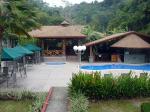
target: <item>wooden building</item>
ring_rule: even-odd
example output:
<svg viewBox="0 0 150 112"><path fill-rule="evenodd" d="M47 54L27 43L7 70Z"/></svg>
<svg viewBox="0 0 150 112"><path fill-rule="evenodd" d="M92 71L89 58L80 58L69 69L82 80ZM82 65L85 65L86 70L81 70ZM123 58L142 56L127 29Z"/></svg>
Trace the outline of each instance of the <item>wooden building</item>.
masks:
<svg viewBox="0 0 150 112"><path fill-rule="evenodd" d="M55 26L42 26L40 29L34 30L28 33L33 37L39 39L39 44L40 46L43 50L43 54L45 57L56 56L62 56L66 57L67 56L71 56L75 55L73 50L73 46L79 44L80 40L86 38L86 36L81 33L83 26L79 25L70 25L66 20L59 25Z"/></svg>
<svg viewBox="0 0 150 112"><path fill-rule="evenodd" d="M150 61L150 36L139 33L133 31L129 31L131 32L128 32L116 34L109 36L103 38L95 41L84 44L88 47L89 51L89 59L91 62L95 61L112 62L117 62L134 63L149 63ZM99 50L97 52L93 52L94 47L95 47Z"/></svg>

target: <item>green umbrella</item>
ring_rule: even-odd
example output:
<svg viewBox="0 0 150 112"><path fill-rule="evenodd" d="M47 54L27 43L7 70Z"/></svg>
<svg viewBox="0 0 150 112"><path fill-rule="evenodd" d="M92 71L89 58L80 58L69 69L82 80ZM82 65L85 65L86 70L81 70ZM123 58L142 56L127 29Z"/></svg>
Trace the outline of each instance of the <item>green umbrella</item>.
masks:
<svg viewBox="0 0 150 112"><path fill-rule="evenodd" d="M33 44L27 44L29 45L25 45L24 47L29 50L34 52L43 50L39 47Z"/></svg>
<svg viewBox="0 0 150 112"><path fill-rule="evenodd" d="M14 48L16 51L17 52L21 54L28 55L33 54L33 52L27 49L26 48L19 45L18 45L15 47Z"/></svg>
<svg viewBox="0 0 150 112"><path fill-rule="evenodd" d="M16 52L16 50L12 48L4 48L2 49L2 53L1 60L4 61L13 61L18 59L24 56L23 54Z"/></svg>

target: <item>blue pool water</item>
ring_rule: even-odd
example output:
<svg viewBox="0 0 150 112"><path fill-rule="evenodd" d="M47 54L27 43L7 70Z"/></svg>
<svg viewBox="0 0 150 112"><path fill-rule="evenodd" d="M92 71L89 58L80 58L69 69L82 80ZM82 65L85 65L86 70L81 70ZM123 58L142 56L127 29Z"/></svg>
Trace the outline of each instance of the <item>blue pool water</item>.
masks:
<svg viewBox="0 0 150 112"><path fill-rule="evenodd" d="M107 64L105 65L85 65L80 67L80 69L89 70L101 70L116 69L124 69L133 70L137 70L150 71L150 64L140 65L135 65L121 64Z"/></svg>
<svg viewBox="0 0 150 112"><path fill-rule="evenodd" d="M60 65L67 64L65 62L46 62L47 65Z"/></svg>

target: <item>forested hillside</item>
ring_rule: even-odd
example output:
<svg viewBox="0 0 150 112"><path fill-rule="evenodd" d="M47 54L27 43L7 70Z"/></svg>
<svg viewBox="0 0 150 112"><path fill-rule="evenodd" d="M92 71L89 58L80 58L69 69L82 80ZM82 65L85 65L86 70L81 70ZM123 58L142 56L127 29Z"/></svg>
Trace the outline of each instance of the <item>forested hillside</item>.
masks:
<svg viewBox="0 0 150 112"><path fill-rule="evenodd" d="M103 2L83 3L78 4L65 7L66 8L58 7L51 7L46 3L42 1L44 0L1 0L0 3L0 35L4 37L10 37L10 38L24 35L28 35L27 32L35 28L37 28L43 25L57 25L59 24L65 19L69 21L74 24L82 24L87 26L87 29L82 32L87 35L93 39L88 39L90 40L97 39L101 33L105 34L110 34L127 31L132 30L143 32L149 34L150 34L150 0L104 0ZM99 32L94 32L97 31Z"/></svg>
<svg viewBox="0 0 150 112"><path fill-rule="evenodd" d="M61 12L65 18L66 18L75 24L79 24L90 25L92 28L94 30L105 33L115 33L125 31L132 31L130 30L138 31L150 34L150 0L104 0L104 1L99 3L95 1L96 2L90 3L91 4L85 3L77 4L72 6L68 6Z"/></svg>
<svg viewBox="0 0 150 112"><path fill-rule="evenodd" d="M46 3L42 1L44 0L29 0L29 3L33 5L32 6L36 8L38 12L37 11L38 18L38 22L42 25L56 25L61 23L64 19L60 14L60 8L54 7L48 7L50 6Z"/></svg>

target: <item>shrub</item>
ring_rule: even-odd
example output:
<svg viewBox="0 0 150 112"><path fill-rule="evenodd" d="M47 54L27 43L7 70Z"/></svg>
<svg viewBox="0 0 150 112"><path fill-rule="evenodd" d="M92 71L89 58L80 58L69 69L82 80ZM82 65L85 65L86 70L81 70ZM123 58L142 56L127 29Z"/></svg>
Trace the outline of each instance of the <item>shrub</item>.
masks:
<svg viewBox="0 0 150 112"><path fill-rule="evenodd" d="M4 91L2 90L0 93L0 99L5 100L18 100L31 99L35 99L35 95L36 97L35 93L28 91L23 90L21 91L6 91L8 90Z"/></svg>
<svg viewBox="0 0 150 112"><path fill-rule="evenodd" d="M35 100L32 106L30 106L29 112L40 112L43 104L45 100L46 96L46 93L38 93L36 96Z"/></svg>
<svg viewBox="0 0 150 112"><path fill-rule="evenodd" d="M31 106L30 104L29 111L30 112L40 112L43 104L45 100L47 93L35 93L28 91L25 90L21 91L12 91L4 90L0 90L1 91L0 94L0 100L16 100L14 101L21 100L27 100L25 99L33 100L33 104Z"/></svg>
<svg viewBox="0 0 150 112"><path fill-rule="evenodd" d="M88 112L88 103L89 105L88 100L83 94L79 93L75 93L77 94L72 95L71 100L71 112Z"/></svg>
<svg viewBox="0 0 150 112"><path fill-rule="evenodd" d="M142 103L141 106L141 112L150 112L150 103Z"/></svg>
<svg viewBox="0 0 150 112"><path fill-rule="evenodd" d="M148 76L138 77L134 77L130 76L133 74L131 72L127 74L125 75L127 76L121 76L117 78L113 77L101 77L100 73L94 73L88 74L80 72L80 73L73 75L75 76L71 79L71 83L69 86L69 90L70 94L76 93L80 92L90 99L100 100L101 99L107 99L126 98L141 97L145 97L150 96L150 79Z"/></svg>

